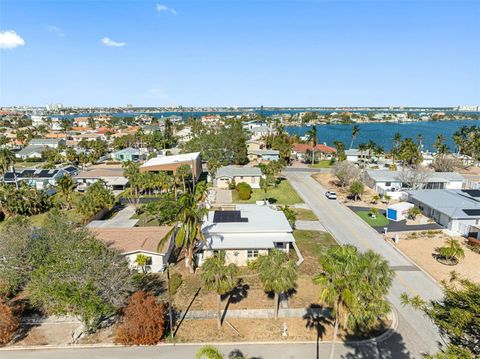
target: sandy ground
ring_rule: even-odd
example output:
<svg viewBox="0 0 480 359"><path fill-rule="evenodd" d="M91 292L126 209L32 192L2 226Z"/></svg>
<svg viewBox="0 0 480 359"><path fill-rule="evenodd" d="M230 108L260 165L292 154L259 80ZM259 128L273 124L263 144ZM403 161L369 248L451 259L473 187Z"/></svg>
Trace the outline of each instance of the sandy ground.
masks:
<svg viewBox="0 0 480 359"><path fill-rule="evenodd" d="M311 176L324 187L330 191L333 191L337 193L337 200L343 203L348 206L371 207L382 209L386 209L388 205L395 203L396 201L392 200L387 204L379 201L373 204L372 197L378 194L372 189L365 185L364 188L364 194L360 200L354 201L348 198L349 192L348 187L342 188L336 185L336 178L334 174L330 173L319 173Z"/></svg>
<svg viewBox="0 0 480 359"><path fill-rule="evenodd" d="M17 341L13 344L14 346L35 345L58 345L67 344L71 343L72 339L71 334L79 325L78 323L67 323L55 324L51 323L49 324L43 324L38 326L34 326L26 333L25 337Z"/></svg>
<svg viewBox="0 0 480 359"><path fill-rule="evenodd" d="M445 239L450 237L443 235L437 235L433 238L405 239L405 232L401 237L400 243L396 245L402 251L433 277L438 280L449 280L449 273L454 270L464 277L476 282L480 282L480 272L478 269L480 261L480 255L472 251L463 244L465 253L465 258L460 260L460 263L454 266L450 266L444 265L436 261L432 254L435 248L443 246ZM457 238L463 243L464 238Z"/></svg>

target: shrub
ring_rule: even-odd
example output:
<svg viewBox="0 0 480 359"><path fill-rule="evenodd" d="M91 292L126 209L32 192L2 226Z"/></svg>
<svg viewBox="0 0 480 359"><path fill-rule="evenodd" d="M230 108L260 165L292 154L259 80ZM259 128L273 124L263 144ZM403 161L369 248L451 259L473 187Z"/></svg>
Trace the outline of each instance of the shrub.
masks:
<svg viewBox="0 0 480 359"><path fill-rule="evenodd" d="M412 220L415 220L416 217L421 214L421 210L417 207L413 207L408 210L408 218Z"/></svg>
<svg viewBox="0 0 480 359"><path fill-rule="evenodd" d="M240 200L249 200L251 197L252 189L250 185L246 183L242 182L236 185L236 189Z"/></svg>
<svg viewBox="0 0 480 359"><path fill-rule="evenodd" d="M178 273L173 273L170 277L170 289L171 295L175 295L178 289L181 285L183 282L182 275Z"/></svg>
<svg viewBox="0 0 480 359"><path fill-rule="evenodd" d="M364 192L364 186L362 182L360 181L354 181L350 186L349 191L351 196L356 200L362 196Z"/></svg>
<svg viewBox="0 0 480 359"><path fill-rule="evenodd" d="M234 190L236 189L236 185L234 180L233 180L228 183L228 187L230 190Z"/></svg>
<svg viewBox="0 0 480 359"><path fill-rule="evenodd" d="M164 309L164 305L156 302L155 298L152 294L140 291L133 294L124 310L124 314L122 322L116 330L116 342L121 344L132 345L154 345L158 343L163 336L165 330Z"/></svg>
<svg viewBox="0 0 480 359"><path fill-rule="evenodd" d="M13 312L11 307L0 299L0 345L4 345L10 342L12 339L19 326L19 321L17 316Z"/></svg>

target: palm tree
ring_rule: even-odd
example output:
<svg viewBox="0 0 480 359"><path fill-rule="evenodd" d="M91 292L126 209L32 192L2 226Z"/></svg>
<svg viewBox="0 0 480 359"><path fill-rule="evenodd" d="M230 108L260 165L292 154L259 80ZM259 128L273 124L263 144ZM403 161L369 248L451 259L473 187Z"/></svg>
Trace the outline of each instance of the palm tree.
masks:
<svg viewBox="0 0 480 359"><path fill-rule="evenodd" d="M6 148L1 148L0 151L0 172L3 176L15 162L15 156L12 151Z"/></svg>
<svg viewBox="0 0 480 359"><path fill-rule="evenodd" d="M312 144L312 164L316 163L315 162L315 148L317 144L318 140L317 131L317 127L314 125L310 130L306 131L307 140L311 142Z"/></svg>
<svg viewBox="0 0 480 359"><path fill-rule="evenodd" d="M352 128L351 135L351 141L349 149L352 149L354 141L358 135L360 131L360 127L358 125L354 125Z"/></svg>
<svg viewBox="0 0 480 359"><path fill-rule="evenodd" d="M440 257L444 258L447 262L452 263L457 263L459 259L466 257L464 251L459 241L452 238L448 238L445 243L447 243L442 247L436 248L435 251Z"/></svg>
<svg viewBox="0 0 480 359"><path fill-rule="evenodd" d="M321 261L323 272L314 277L313 281L320 286L321 290L319 300L332 308L332 316L334 319L334 330L330 358L334 359L334 345L337 338L339 325L346 328L351 312L355 310L358 305L358 299L355 294L356 274L356 262L357 250L354 246L343 246L330 248L325 256L321 257Z"/></svg>
<svg viewBox="0 0 480 359"><path fill-rule="evenodd" d="M277 249L273 249L266 255L259 256L255 262L255 267L257 268L260 280L262 284L264 291L269 292L274 292L274 316L276 320L278 317L279 297L280 293L286 292L294 288L295 286L298 275L296 266L294 262L288 258L288 254L285 252Z"/></svg>
<svg viewBox="0 0 480 359"><path fill-rule="evenodd" d="M392 158L392 164L395 165L395 156L397 155L398 149L400 145L401 141L401 134L398 132L394 134L393 141L393 145L391 150Z"/></svg>
<svg viewBox="0 0 480 359"><path fill-rule="evenodd" d="M220 351L216 348L210 345L207 345L202 347L197 351L196 356L197 359L224 359L224 357Z"/></svg>
<svg viewBox="0 0 480 359"><path fill-rule="evenodd" d="M177 215L177 219L180 223L180 228L175 239L176 245L178 248L185 247L187 252L186 257L186 266L189 267L191 273L194 273L194 264L193 262L195 247L198 241L205 241L201 229L201 225L208 209L199 207L198 203L194 195L186 192L179 197L180 209Z"/></svg>
<svg viewBox="0 0 480 359"><path fill-rule="evenodd" d="M186 192L186 179L190 177L192 174L191 170L189 165L186 164L179 167L178 167L175 174L180 181L182 182L183 186L183 191Z"/></svg>
<svg viewBox="0 0 480 359"><path fill-rule="evenodd" d="M361 155L361 159L364 160L364 153L368 148L367 144L363 143L362 142L359 146L359 148Z"/></svg>
<svg viewBox="0 0 480 359"><path fill-rule="evenodd" d="M217 324L218 329L220 329L222 324L221 307L221 296L230 292L237 286L239 278L238 277L238 267L232 263L228 265L225 264L225 251L220 251L220 252L211 257L207 258L204 262L202 268L202 280L204 285L207 290L216 291L218 299L217 314L218 321Z"/></svg>
<svg viewBox="0 0 480 359"><path fill-rule="evenodd" d="M147 266L150 259L151 258L143 254L138 254L135 259L135 263L140 267L141 267L142 271L144 274L147 273L146 266Z"/></svg>
<svg viewBox="0 0 480 359"><path fill-rule="evenodd" d="M68 174L66 174L60 178L57 182L57 188L60 193L64 196L67 203L67 209L70 210L73 206L73 193L75 185L73 180L71 176Z"/></svg>

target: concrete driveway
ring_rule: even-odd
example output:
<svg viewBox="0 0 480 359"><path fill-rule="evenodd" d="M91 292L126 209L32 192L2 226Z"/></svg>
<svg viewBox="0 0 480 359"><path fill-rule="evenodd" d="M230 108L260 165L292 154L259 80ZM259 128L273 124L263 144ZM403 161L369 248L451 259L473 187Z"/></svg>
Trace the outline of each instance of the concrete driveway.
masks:
<svg viewBox="0 0 480 359"><path fill-rule="evenodd" d="M91 221L88 225L87 223L87 228L129 228L134 227L138 220L139 219L129 219L135 214L135 210L133 206L127 206L114 215L112 218L105 220L97 220Z"/></svg>
<svg viewBox="0 0 480 359"><path fill-rule="evenodd" d="M409 353L409 357L422 357L421 352L436 352L438 348L438 343L441 339L437 329L429 319L425 317L422 313L411 308L402 306L400 300L401 294L405 292L411 295L419 295L426 300L442 298L442 291L438 284L429 276L422 271L412 262L384 240L382 236L339 202L326 199L324 195L325 189L306 172L289 172L284 174L295 189L320 220L324 226L340 244L353 244L361 250L372 250L382 255L396 272L391 290L387 298L398 313L399 321L398 332Z"/></svg>

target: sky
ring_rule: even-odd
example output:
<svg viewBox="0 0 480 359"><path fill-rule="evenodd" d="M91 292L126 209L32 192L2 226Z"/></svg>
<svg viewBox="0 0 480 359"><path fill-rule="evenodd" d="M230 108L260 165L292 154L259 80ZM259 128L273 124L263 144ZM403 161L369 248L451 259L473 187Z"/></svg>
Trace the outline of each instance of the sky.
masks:
<svg viewBox="0 0 480 359"><path fill-rule="evenodd" d="M63 104L67 106L168 106L172 105L195 106L438 106L480 105L480 0L385 0L277 1L271 0L223 1L77 0L0 0L0 106Z"/></svg>

